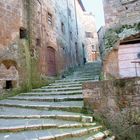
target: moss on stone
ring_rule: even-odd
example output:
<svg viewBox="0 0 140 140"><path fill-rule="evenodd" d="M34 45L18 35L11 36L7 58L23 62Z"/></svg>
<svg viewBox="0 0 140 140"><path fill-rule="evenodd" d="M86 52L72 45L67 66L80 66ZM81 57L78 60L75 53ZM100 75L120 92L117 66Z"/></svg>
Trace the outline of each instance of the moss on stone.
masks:
<svg viewBox="0 0 140 140"><path fill-rule="evenodd" d="M115 80L114 82L114 86L118 88L124 88L126 83L125 82L124 80Z"/></svg>
<svg viewBox="0 0 140 140"><path fill-rule="evenodd" d="M117 41L118 41L119 37L118 34L113 30L111 29L107 31L105 35L105 49L112 48Z"/></svg>
<svg viewBox="0 0 140 140"><path fill-rule="evenodd" d="M116 47L115 45L117 42L118 41L121 39L123 39L123 36L125 39L125 35L127 37L135 34L140 32L140 23L136 23L132 25L122 25L122 26L118 28L110 29L107 31L106 30L105 37L105 43L104 41L105 48L105 52L108 52L108 49Z"/></svg>

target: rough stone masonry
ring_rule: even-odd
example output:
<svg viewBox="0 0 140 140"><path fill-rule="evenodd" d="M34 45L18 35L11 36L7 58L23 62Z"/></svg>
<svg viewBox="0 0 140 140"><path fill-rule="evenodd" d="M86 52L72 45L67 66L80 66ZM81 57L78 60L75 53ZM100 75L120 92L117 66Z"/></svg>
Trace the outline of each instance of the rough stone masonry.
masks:
<svg viewBox="0 0 140 140"><path fill-rule="evenodd" d="M132 130L130 131L135 134L138 133L139 135L140 121L140 78L127 78L125 79L109 80L97 82L88 82L84 83L83 88L84 104L86 108L92 111L98 116L98 115L103 119L105 119L105 123L106 122L112 126L112 129L115 129L115 131L124 132L128 130Z"/></svg>

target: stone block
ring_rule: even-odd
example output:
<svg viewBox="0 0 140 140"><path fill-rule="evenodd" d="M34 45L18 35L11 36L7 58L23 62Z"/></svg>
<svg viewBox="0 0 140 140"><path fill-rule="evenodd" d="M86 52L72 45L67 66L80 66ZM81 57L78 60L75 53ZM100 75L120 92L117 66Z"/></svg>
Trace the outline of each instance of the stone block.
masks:
<svg viewBox="0 0 140 140"><path fill-rule="evenodd" d="M87 116L82 116L81 121L85 123L92 123L93 121L93 117Z"/></svg>

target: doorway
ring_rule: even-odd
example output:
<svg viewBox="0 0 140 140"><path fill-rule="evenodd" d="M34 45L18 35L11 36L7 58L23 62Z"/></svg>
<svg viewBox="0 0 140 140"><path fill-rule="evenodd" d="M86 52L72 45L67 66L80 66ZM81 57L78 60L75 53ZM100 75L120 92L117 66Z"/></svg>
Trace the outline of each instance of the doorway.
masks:
<svg viewBox="0 0 140 140"><path fill-rule="evenodd" d="M78 56L79 53L78 46L77 42L75 42L75 46L76 54L76 61L79 66L79 54Z"/></svg>
<svg viewBox="0 0 140 140"><path fill-rule="evenodd" d="M87 63L86 62L86 57L85 52L85 48L84 44L82 44L83 54L83 64Z"/></svg>
<svg viewBox="0 0 140 140"><path fill-rule="evenodd" d="M13 81L9 80L7 81L6 82L6 89L12 89L13 87L12 82Z"/></svg>
<svg viewBox="0 0 140 140"><path fill-rule="evenodd" d="M55 53L55 49L51 47L47 47L47 62L48 72L48 76L56 76L57 73L56 68L56 62Z"/></svg>

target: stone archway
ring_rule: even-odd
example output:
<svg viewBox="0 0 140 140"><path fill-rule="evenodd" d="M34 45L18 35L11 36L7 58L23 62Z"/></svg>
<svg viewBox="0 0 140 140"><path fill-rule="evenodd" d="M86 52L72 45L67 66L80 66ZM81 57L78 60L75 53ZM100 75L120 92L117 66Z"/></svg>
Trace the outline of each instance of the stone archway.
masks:
<svg viewBox="0 0 140 140"><path fill-rule="evenodd" d="M54 48L49 46L48 48L47 46L47 72L48 76L56 76L57 73L56 68L56 52Z"/></svg>

